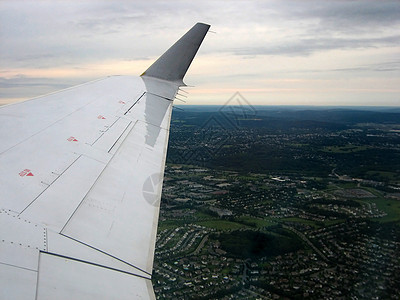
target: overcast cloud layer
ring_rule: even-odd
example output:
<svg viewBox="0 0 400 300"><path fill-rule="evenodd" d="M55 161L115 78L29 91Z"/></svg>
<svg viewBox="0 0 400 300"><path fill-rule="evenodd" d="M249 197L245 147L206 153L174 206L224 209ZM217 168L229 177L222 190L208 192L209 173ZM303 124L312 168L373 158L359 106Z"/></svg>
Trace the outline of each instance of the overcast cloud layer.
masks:
<svg viewBox="0 0 400 300"><path fill-rule="evenodd" d="M197 86L189 90L189 104L223 104L238 90L251 104L310 105L385 105L400 106L400 1L290 1L284 0L268 1L36 1L0 0L0 103L29 98L112 74L140 74L177 39L198 21L211 24L213 33L209 33L186 78L186 83Z"/></svg>

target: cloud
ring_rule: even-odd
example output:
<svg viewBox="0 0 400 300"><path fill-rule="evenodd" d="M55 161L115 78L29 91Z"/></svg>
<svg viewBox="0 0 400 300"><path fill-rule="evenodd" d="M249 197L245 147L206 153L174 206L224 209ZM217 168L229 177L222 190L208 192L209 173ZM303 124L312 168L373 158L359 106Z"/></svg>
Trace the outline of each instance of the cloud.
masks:
<svg viewBox="0 0 400 300"><path fill-rule="evenodd" d="M298 56L309 55L318 51L325 51L341 49L358 49L380 47L397 47L400 43L400 35L395 35L393 36L388 36L376 38L340 38L336 37L318 38L302 38L295 40L286 41L262 47L251 47L233 48L231 52L238 55L269 55Z"/></svg>
<svg viewBox="0 0 400 300"><path fill-rule="evenodd" d="M60 88L63 82L73 84L112 74L139 74L195 23L199 21L210 23L217 33L208 35L187 77L189 83L200 85L209 90L230 91L237 88L259 92L258 99L262 99L269 87L255 86L273 78L285 83L283 89L287 95L294 83L300 84L319 75L328 81L345 76L348 83L357 82L357 91L364 82L367 87L372 81L358 81L358 78L380 78L376 85L383 85L384 79L389 76L393 80L387 90L393 90L396 80L400 86L400 77L396 72L399 68L397 57L400 49L400 5L399 1L307 0L240 0L222 1L216 0L186 1L182 0L126 1L87 0L83 1L24 1L2 0L0 4L0 78L0 98L6 94L11 97L14 91L19 98L23 93L28 97L45 90ZM296 102L310 95L301 94L301 89L296 89ZM334 98L334 92L327 101ZM394 96L389 101L397 101ZM307 86L308 91L313 87Z"/></svg>
<svg viewBox="0 0 400 300"><path fill-rule="evenodd" d="M68 80L56 78L53 79L49 78L42 78L26 77L21 75L13 78L8 78L0 77L0 92L1 90L0 104L2 104L16 100L26 99L26 95L28 94L32 97L38 96L52 92L56 90L60 90L75 85L80 82L76 80ZM1 99L7 99L10 101L1 101Z"/></svg>
<svg viewBox="0 0 400 300"><path fill-rule="evenodd" d="M350 68L343 68L333 69L330 71L334 71L343 72L343 71L348 72L396 72L400 71L400 61L392 61L388 62L376 63L371 64L367 64L362 66Z"/></svg>
<svg viewBox="0 0 400 300"><path fill-rule="evenodd" d="M381 1L369 0L346 0L324 1L313 0L303 1L295 1L282 1L275 7L282 18L298 20L302 21L306 19L313 20L315 25L318 25L315 31L329 31L345 33L364 32L368 33L373 32L380 31L383 27L392 26L400 23L400 6L398 1L389 1L385 0ZM263 6L269 6L267 1Z"/></svg>
<svg viewBox="0 0 400 300"><path fill-rule="evenodd" d="M244 22L236 28L230 31L232 35L228 41L236 41L225 45L218 44L223 51L240 55L264 55L301 56L338 49L364 49L374 47L398 47L400 43L400 3L396 1L335 1L257 1L251 16L253 20ZM235 35L240 36L242 39L235 39ZM256 22L256 27L252 26Z"/></svg>
<svg viewBox="0 0 400 300"><path fill-rule="evenodd" d="M352 32L362 31L369 32L372 30L375 32L382 29L382 27L390 26L400 23L400 7L398 1L371 1L335 1L324 3L325 5L318 4L312 7L309 11L305 11L304 15L313 16L319 16L321 20L321 26L335 31Z"/></svg>

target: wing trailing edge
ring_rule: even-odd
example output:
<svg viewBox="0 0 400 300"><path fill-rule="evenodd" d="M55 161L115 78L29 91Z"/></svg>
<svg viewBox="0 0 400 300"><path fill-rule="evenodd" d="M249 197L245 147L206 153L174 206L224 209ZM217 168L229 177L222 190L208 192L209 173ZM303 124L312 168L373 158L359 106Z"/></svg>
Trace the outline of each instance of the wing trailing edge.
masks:
<svg viewBox="0 0 400 300"><path fill-rule="evenodd" d="M149 67L141 76L156 78L176 83L179 85L185 85L183 79L202 42L210 27L210 25L202 23L197 23L183 36Z"/></svg>

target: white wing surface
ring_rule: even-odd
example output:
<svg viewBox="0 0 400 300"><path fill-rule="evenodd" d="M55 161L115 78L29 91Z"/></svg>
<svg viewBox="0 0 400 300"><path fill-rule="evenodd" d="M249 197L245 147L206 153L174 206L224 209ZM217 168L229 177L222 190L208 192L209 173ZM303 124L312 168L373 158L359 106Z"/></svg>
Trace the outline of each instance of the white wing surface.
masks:
<svg viewBox="0 0 400 300"><path fill-rule="evenodd" d="M113 76L20 103L0 107L0 299L120 299L155 298L151 282L151 276L162 186L173 100L187 70L210 26L199 22L154 63L141 77Z"/></svg>

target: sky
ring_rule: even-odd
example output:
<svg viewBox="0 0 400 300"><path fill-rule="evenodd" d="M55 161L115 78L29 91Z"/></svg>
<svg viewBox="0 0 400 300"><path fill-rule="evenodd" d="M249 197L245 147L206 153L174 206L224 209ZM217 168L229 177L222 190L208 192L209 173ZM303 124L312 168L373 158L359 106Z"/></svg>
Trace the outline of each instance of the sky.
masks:
<svg viewBox="0 0 400 300"><path fill-rule="evenodd" d="M44 1L0 0L0 105L31 98L110 75L139 75L167 49L197 22L207 23L212 26L185 78L185 82L190 85L187 104L224 105L237 91L252 105L400 106L400 1L339 0L321 1L307 0L221 1L215 0L169 1L94 1Z"/></svg>

